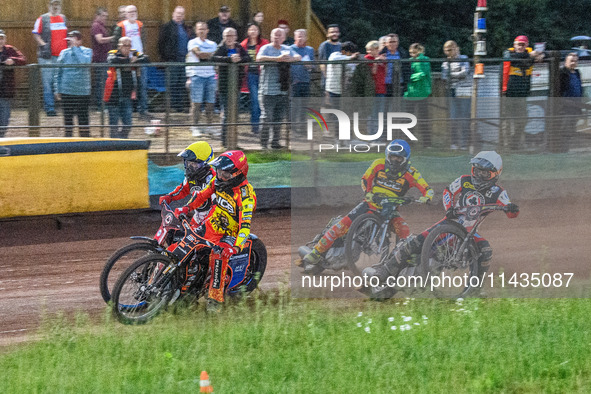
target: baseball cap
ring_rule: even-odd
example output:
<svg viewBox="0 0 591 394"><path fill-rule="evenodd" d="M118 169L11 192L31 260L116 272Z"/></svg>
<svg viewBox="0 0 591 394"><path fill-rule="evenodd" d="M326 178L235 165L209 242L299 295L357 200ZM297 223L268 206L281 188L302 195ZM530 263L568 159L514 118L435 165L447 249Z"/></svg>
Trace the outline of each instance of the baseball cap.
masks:
<svg viewBox="0 0 591 394"><path fill-rule="evenodd" d="M56 3L60 3L61 5L61 0L50 0L49 3L50 4Z"/></svg>
<svg viewBox="0 0 591 394"><path fill-rule="evenodd" d="M2 36L6 37L6 34L4 30L0 29L0 36Z"/></svg>
<svg viewBox="0 0 591 394"><path fill-rule="evenodd" d="M520 35L516 37L514 41L515 42L529 43L528 37L524 35Z"/></svg>
<svg viewBox="0 0 591 394"><path fill-rule="evenodd" d="M225 6L221 6L219 10L219 12L230 12L230 8L228 6L224 5Z"/></svg>
<svg viewBox="0 0 591 394"><path fill-rule="evenodd" d="M74 30L69 32L68 31L67 37L76 37L78 39L82 39L82 35L80 31Z"/></svg>

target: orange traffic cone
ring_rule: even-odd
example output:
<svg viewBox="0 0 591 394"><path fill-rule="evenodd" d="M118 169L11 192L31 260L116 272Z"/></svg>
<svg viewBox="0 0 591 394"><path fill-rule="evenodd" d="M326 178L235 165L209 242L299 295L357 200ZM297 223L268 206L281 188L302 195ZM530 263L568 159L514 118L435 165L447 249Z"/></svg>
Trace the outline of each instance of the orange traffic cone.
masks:
<svg viewBox="0 0 591 394"><path fill-rule="evenodd" d="M210 382L208 374L206 371L202 371L200 377L200 393L213 393L213 388Z"/></svg>

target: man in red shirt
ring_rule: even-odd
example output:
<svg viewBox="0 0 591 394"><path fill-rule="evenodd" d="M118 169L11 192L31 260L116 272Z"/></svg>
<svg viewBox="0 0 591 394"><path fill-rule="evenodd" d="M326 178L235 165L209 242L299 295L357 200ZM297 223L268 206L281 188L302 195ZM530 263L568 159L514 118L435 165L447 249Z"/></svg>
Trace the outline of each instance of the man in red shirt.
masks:
<svg viewBox="0 0 591 394"><path fill-rule="evenodd" d="M38 64L56 64L59 55L61 51L69 47L66 40L67 34L66 18L61 12L61 0L49 0L49 12L40 16L36 21L32 32L38 46ZM56 116L54 101L54 83L58 68L48 67L41 69L42 74L44 106L47 116Z"/></svg>
<svg viewBox="0 0 591 394"><path fill-rule="evenodd" d="M10 45L7 45L7 37L4 30L0 30L0 138L4 137L10 118L10 104L15 92L15 86L14 69L10 66L20 66L25 64L25 56L16 48Z"/></svg>
<svg viewBox="0 0 591 394"><path fill-rule="evenodd" d="M92 63L106 63L108 55L108 53L111 49L114 36L110 35L105 25L109 15L107 9L103 7L97 8L95 19L91 27L91 37L93 54L92 59ZM98 111L101 109L101 104L103 96L104 84L107 78L107 72L108 68L105 64L105 68L93 68L93 94Z"/></svg>

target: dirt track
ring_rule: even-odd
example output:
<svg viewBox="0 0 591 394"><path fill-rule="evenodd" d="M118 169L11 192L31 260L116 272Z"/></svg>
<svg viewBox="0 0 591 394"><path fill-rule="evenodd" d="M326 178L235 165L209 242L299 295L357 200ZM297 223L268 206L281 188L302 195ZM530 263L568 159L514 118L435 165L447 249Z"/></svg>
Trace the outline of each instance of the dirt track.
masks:
<svg viewBox="0 0 591 394"><path fill-rule="evenodd" d="M24 341L34 335L44 311L51 313L59 311L72 312L78 310L98 314L106 308L98 290L98 278L106 259L118 248L130 242L129 235L153 235L159 224L159 212L134 214L105 214L19 220L0 222L0 328L0 345ZM576 277L587 279L590 273L588 256L591 256L591 212L585 199L560 200L560 205L544 200L519 202L523 213L516 219L510 221L503 215L494 215L485 222L481 231L494 248L493 271L503 267L505 271L534 272L541 262L555 271L574 272ZM278 283L286 280L290 269L291 237L290 210L258 213L253 222L253 231L265 242L268 252L268 267L261 286L265 289L276 287ZM403 213L413 232L419 232L442 217L442 207L437 204L429 207L409 206ZM321 228L329 217L345 210L325 212L325 217L317 216L313 223L306 223L305 230L294 234L295 242L303 242Z"/></svg>

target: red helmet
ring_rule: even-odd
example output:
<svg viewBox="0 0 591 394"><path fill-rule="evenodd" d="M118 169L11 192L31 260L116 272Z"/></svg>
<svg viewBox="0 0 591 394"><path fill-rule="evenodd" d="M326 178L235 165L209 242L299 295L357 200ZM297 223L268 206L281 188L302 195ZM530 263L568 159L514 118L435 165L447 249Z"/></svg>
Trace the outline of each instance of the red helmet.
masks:
<svg viewBox="0 0 591 394"><path fill-rule="evenodd" d="M246 178L248 173L248 164L246 155L241 151L235 150L225 152L218 156L212 164L216 169L216 184L222 187L229 187L231 188L236 186L243 182Z"/></svg>

